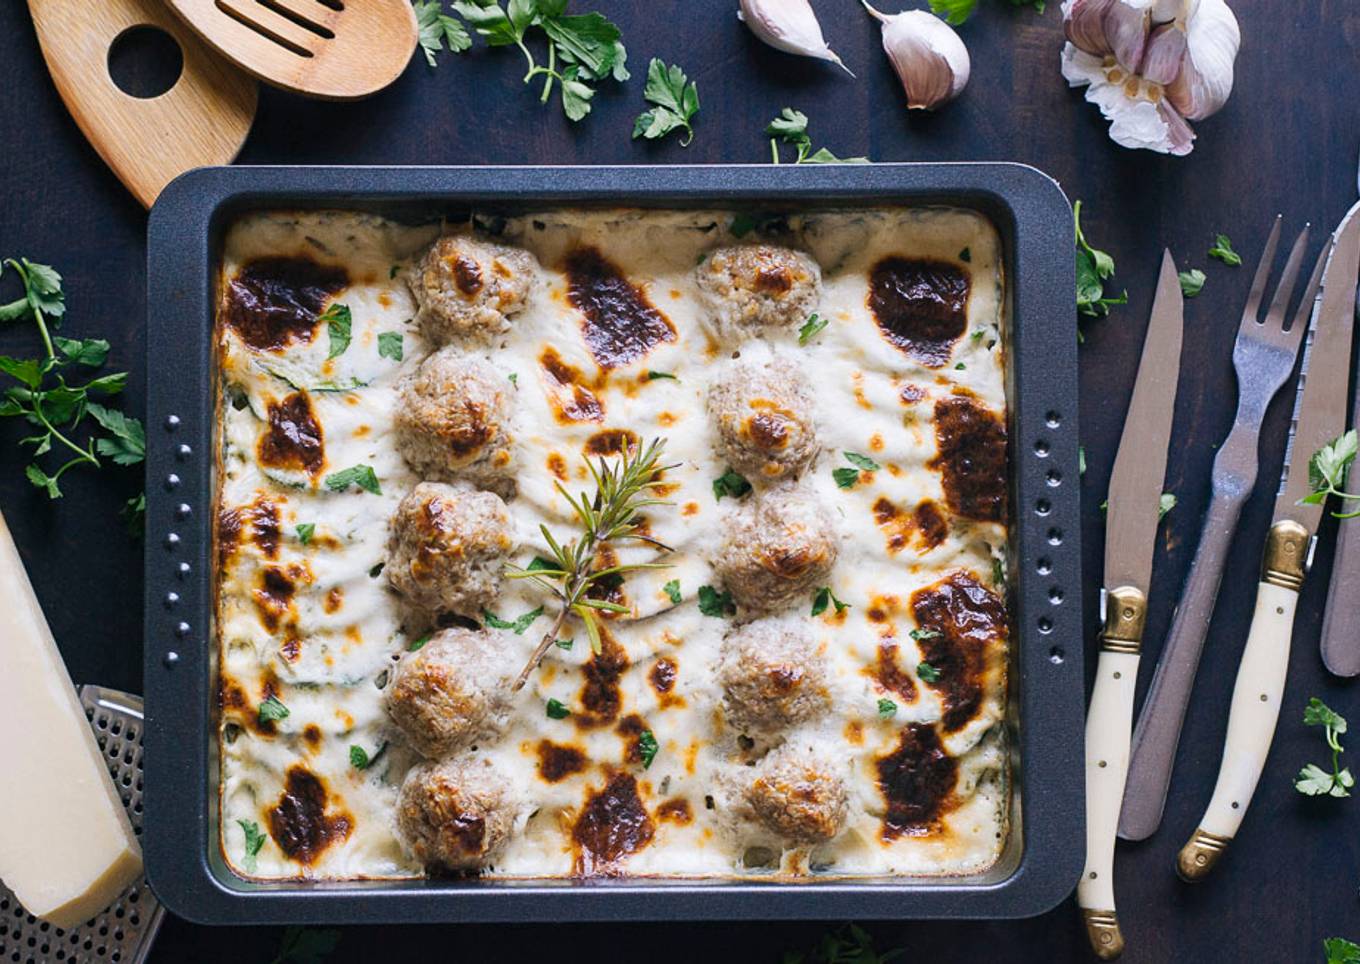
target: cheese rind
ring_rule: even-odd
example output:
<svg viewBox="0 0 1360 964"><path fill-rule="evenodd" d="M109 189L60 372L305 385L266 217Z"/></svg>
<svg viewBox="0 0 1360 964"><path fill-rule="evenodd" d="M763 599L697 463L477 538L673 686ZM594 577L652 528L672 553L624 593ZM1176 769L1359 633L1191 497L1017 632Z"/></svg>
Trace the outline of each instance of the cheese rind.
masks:
<svg viewBox="0 0 1360 964"><path fill-rule="evenodd" d="M0 702L0 730L12 735L5 750L7 778L0 794L0 877L29 912L61 929L76 926L103 910L142 873L142 853L5 521L0 515Z"/></svg>

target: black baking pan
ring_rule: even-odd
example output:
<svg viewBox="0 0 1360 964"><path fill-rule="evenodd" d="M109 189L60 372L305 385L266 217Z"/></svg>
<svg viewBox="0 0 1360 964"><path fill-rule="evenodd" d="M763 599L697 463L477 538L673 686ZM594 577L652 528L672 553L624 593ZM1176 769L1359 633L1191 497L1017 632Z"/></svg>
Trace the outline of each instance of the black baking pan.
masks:
<svg viewBox="0 0 1360 964"><path fill-rule="evenodd" d="M191 171L165 188L151 213L149 228L148 429L145 668L145 859L151 886L172 912L202 923L402 922L702 919L975 918L1032 916L1051 908L1074 887L1084 859L1083 692L1074 267L1071 208L1055 182L1030 166L982 163L800 166L393 168L233 167ZM1008 721L1013 781L1008 842L998 863L981 875L762 882L735 879L439 880L259 883L240 879L226 866L219 849L216 641L214 629L215 405L219 393L214 346L215 279L225 229L238 215L263 208L334 207L376 212L407 221L465 217L469 209L507 213L557 206L706 207L774 214L815 208L882 205L958 205L989 217L1003 240L1009 346L1007 379L1011 470L1011 658Z"/></svg>

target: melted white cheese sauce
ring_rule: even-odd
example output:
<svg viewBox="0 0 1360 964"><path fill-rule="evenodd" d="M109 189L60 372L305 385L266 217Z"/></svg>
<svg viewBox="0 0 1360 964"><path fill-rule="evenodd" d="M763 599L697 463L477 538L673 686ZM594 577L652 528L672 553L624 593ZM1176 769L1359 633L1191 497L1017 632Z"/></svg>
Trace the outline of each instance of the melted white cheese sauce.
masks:
<svg viewBox="0 0 1360 964"><path fill-rule="evenodd" d="M633 766L648 811L675 797L688 801L692 823L657 821L654 841L617 866L623 875L770 875L777 870L839 875L970 874L994 863L1008 833L1004 652L987 681L980 713L942 743L960 761L956 801L936 832L885 841L875 760L894 749L901 724L941 718L937 692L917 681L918 698L885 722L877 709L883 691L867 672L886 633L900 645L899 665L915 673L910 594L960 567L990 585L1006 541L1005 527L953 517L944 543L922 555L915 544L891 553L870 508L882 496L909 510L926 498L944 505L931 416L934 400L963 385L997 413L1005 413L1000 239L985 218L961 209L885 209L823 213L790 219L790 235L772 241L808 251L822 266L825 285L817 312L831 324L803 347L794 331L737 345L720 343L692 278L703 252L734 241L725 212L551 212L510 220L500 241L529 249L542 265L528 306L487 358L513 383L518 496L508 503L521 542L514 559L524 565L543 550L540 522L566 540L576 529L570 509L554 489L549 457L565 458L576 488L587 488L581 446L603 426L666 438L673 506L648 513L653 535L675 549L667 571L629 575L624 589L638 616L608 624L633 664L621 679L622 712L642 715L661 746L650 769ZM266 559L244 524L241 544L221 570L219 636L224 691L236 688L243 704L222 711L222 850L238 873L264 878L345 878L419 875L394 838L392 814L398 786L413 758L383 712L380 685L394 662L428 627L411 618L376 568L385 559L388 517L416 481L393 446L390 424L397 382L427 355L403 274L439 232L338 211L247 216L229 229L222 272L227 279L253 258L302 254L347 268L352 283L332 299L351 308L354 334L347 351L329 362L326 328L280 352L254 352L224 325L220 501L223 512L266 500L279 507L282 536L277 559ZM708 562L735 500L715 501L711 482L722 472L704 402L707 384L738 349L743 359L777 353L801 363L814 385L821 455L801 483L833 514L842 542L830 585L849 610L806 618L826 650L834 710L788 736L841 762L851 795L845 832L811 852L787 852L771 866L747 867L751 846L780 850L778 840L732 818L730 801L748 756L722 722L714 669L728 620L701 615L694 599L699 586L716 582ZM570 652L555 647L519 694L508 734L476 749L502 766L524 804L513 836L488 876L568 876L574 863L570 823L610 767L624 767L625 740L611 726L588 731L544 714L549 697L577 707L589 644L579 624L570 624L577 642ZM600 373L587 349L559 267L566 252L593 245L644 290L678 335L594 389L607 411L602 423L563 424L555 418L539 356L550 345L593 384ZM971 274L967 330L944 367L927 370L883 338L866 304L869 268L888 254L958 263ZM290 767L301 764L322 780L329 814L348 820L349 830L304 867L267 838L253 862L245 856L244 820L267 833ZM324 431L325 469L315 477L262 470L255 456L268 406L301 385L364 383L354 392L311 392L311 405ZM263 568L272 565L301 574L292 612L301 646L295 660L281 654L282 633L265 628L255 598ZM494 611L507 620L544 605L548 612L522 635L492 630L519 666L548 626L554 603L529 584L508 581ZM583 748L591 762L585 771L551 785L538 776L536 746L542 738ZM329 492L319 479L357 463L374 467L383 493ZM886 468L849 491L831 479L845 451L866 453ZM290 713L269 736L251 725L270 679ZM662 655L678 665L674 697L663 707L646 674ZM379 356L378 334L401 332L404 360ZM350 765L352 745L381 756L365 771ZM898 396L908 382L928 393L910 408ZM674 607L661 587L679 579L684 602ZM623 560L650 560L654 553L629 547ZM295 533L300 523L316 526L309 545ZM674 373L676 379L645 380L647 370Z"/></svg>

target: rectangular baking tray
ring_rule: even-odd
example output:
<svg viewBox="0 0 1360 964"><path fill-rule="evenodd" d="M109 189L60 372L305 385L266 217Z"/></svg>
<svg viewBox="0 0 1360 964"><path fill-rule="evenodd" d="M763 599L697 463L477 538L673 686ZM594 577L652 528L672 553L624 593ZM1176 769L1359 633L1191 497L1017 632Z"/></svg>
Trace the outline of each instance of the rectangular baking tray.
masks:
<svg viewBox="0 0 1360 964"><path fill-rule="evenodd" d="M1039 915L1074 888L1084 857L1082 608L1078 468L1077 367L1071 208L1055 181L1033 168L1013 163L800 166L552 167L241 167L196 169L168 185L150 213L148 263L148 419L145 665L145 860L151 886L173 913L201 923L331 923L624 920L1001 918ZM557 207L719 208L763 214L873 205L954 206L976 210L990 219L1002 237L1009 346L1007 373L1011 477L1011 656L1008 719L1012 782L1009 839L997 864L976 876L780 882L703 879L314 881L250 882L233 875L220 854L213 539L215 511L215 281L225 230L238 216L254 210L331 207L372 212L407 221L466 218L468 210L510 213Z"/></svg>

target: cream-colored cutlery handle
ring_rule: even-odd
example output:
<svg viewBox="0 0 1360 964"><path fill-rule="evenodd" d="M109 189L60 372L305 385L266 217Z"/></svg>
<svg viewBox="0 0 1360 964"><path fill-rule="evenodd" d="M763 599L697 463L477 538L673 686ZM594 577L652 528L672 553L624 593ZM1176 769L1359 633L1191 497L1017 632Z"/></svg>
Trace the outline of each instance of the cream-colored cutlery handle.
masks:
<svg viewBox="0 0 1360 964"><path fill-rule="evenodd" d="M1223 756L1213 796L1196 832L1178 854L1177 871L1187 882L1205 878L1239 828L1260 777L1276 727L1286 677L1294 617L1298 596L1297 589L1263 581L1259 585L1255 612L1235 683Z"/></svg>

